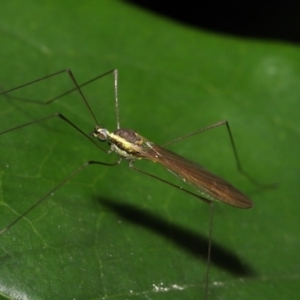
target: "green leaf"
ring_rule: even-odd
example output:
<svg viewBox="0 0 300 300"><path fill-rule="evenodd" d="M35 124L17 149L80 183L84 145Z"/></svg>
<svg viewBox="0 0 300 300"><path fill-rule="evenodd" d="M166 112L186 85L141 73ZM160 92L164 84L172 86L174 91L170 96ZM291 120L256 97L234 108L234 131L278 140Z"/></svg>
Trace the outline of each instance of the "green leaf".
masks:
<svg viewBox="0 0 300 300"><path fill-rule="evenodd" d="M259 189L237 172L226 128L214 129L172 145L171 149L181 155L200 163L213 172L227 179L253 199L254 209L241 210L216 202L214 210L209 299L293 299L299 288L299 232L300 224L298 199L299 173L299 145L300 53L298 47L276 43L237 39L188 28L118 1L32 1L21 7L19 0L2 2L0 22L1 36L1 64L0 85L6 90L65 68L71 68L79 84L113 68L119 69L120 122L123 127L134 129L158 145L224 119L229 121L244 170L264 184L278 182L277 189ZM207 261L206 252L210 214L209 206L195 198L129 169L124 161L117 167L90 166L73 178L4 234L0 236L0 293L4 299L203 299ZM117 159L114 154L106 155L75 130L59 119L54 118L0 135L0 228L4 227L88 160L112 162ZM74 92L50 105L44 106L1 96L0 105L0 132L33 120L60 112L89 134L96 124L78 94ZM114 107L113 76L108 76L82 89L99 121L112 131L116 127ZM11 96L39 100L49 99L74 87L65 73L14 92ZM180 185L180 180L152 162L136 162L137 167Z"/></svg>

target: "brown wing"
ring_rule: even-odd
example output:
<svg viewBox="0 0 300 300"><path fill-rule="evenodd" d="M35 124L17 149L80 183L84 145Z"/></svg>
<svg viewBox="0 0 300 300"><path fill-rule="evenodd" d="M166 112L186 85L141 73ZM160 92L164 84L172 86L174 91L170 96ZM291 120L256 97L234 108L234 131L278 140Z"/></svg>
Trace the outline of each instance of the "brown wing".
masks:
<svg viewBox="0 0 300 300"><path fill-rule="evenodd" d="M239 208L251 208L253 205L251 200L240 191L233 187L230 183L211 173L198 164L188 160L168 150L148 142L147 145L151 146L143 153L146 158L159 163L173 173L181 178L185 181L197 187L203 196L210 200L218 200Z"/></svg>

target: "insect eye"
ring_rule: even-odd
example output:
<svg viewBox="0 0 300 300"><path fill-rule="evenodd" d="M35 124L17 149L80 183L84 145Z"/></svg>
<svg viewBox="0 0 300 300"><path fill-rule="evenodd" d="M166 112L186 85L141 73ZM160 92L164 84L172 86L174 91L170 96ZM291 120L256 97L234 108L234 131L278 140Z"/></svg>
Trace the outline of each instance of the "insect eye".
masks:
<svg viewBox="0 0 300 300"><path fill-rule="evenodd" d="M107 139L107 135L102 133L98 132L97 137L99 140L104 141Z"/></svg>
<svg viewBox="0 0 300 300"><path fill-rule="evenodd" d="M107 139L107 130L103 128L96 127L94 131L90 134L94 137L97 138L101 141L106 141Z"/></svg>

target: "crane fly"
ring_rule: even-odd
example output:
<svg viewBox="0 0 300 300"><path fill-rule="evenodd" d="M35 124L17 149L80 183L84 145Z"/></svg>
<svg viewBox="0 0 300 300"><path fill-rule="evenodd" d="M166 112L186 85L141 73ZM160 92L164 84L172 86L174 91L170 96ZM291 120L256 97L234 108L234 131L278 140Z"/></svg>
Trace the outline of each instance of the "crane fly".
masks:
<svg viewBox="0 0 300 300"><path fill-rule="evenodd" d="M57 113L11 128L0 133L1 135L53 118L60 119L80 133L102 151L107 153L107 150L102 147L100 142L107 142L110 146L109 152L115 152L120 158L113 163L109 163L97 161L88 161L63 180L37 201L7 226L0 230L1 235L13 226L31 211L77 174L89 165L94 164L106 166L116 166L123 160L128 161L130 168L145 175L165 183L197 198L207 203L211 206L211 215L209 231L205 293L205 299L207 298L210 255L211 249L212 221L212 215L213 201L217 200L238 208L252 208L252 201L240 191L234 187L230 183L208 171L200 165L181 156L165 148L165 146L179 141L204 131L212 129L224 125L227 129L237 165L238 170L246 176L251 181L255 183L255 180L242 170L239 160L234 142L229 125L227 121L223 121L206 127L172 141L162 146L158 146L135 131L121 128L119 118L119 105L117 88L118 84L118 70L112 70L98 76L80 85L77 82L70 69L66 69L0 93L2 95L10 98L10 92L63 73L67 73L74 84L74 88L50 100L43 102L13 97L14 99L39 104L49 104L72 92L77 90L86 106L96 125L93 131L88 135L75 124L62 114ZM82 91L82 87L111 73L114 74L115 109L117 125L117 129L112 133L98 123L96 118L91 108ZM135 167L134 162L141 159L152 161L161 165L185 182L195 186L199 193L191 191L157 176L146 172Z"/></svg>
<svg viewBox="0 0 300 300"><path fill-rule="evenodd" d="M133 130L127 129L117 129L114 133L110 133L107 129L103 128L97 126L92 134L93 137L97 138L101 141L106 141L111 144L111 151L115 152L121 157L130 161L130 166L136 159L146 159L160 164L172 173L183 179L184 181L193 185L199 189L200 193L209 201L214 200L218 200L239 208L252 208L252 201L241 192L226 181L208 171L198 164L178 155L171 151L157 145L146 139Z"/></svg>

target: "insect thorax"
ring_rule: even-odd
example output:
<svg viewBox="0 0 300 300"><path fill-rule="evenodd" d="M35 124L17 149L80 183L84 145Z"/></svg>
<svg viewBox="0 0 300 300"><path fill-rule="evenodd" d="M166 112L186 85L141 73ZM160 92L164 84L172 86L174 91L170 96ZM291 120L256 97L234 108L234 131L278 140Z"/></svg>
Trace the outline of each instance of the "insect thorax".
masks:
<svg viewBox="0 0 300 300"><path fill-rule="evenodd" d="M113 133L109 133L108 135L108 139L111 145L111 150L118 154L120 156L126 159L131 160L140 159L144 157L143 152L143 148L144 140L139 134L132 130L128 129L118 129Z"/></svg>

